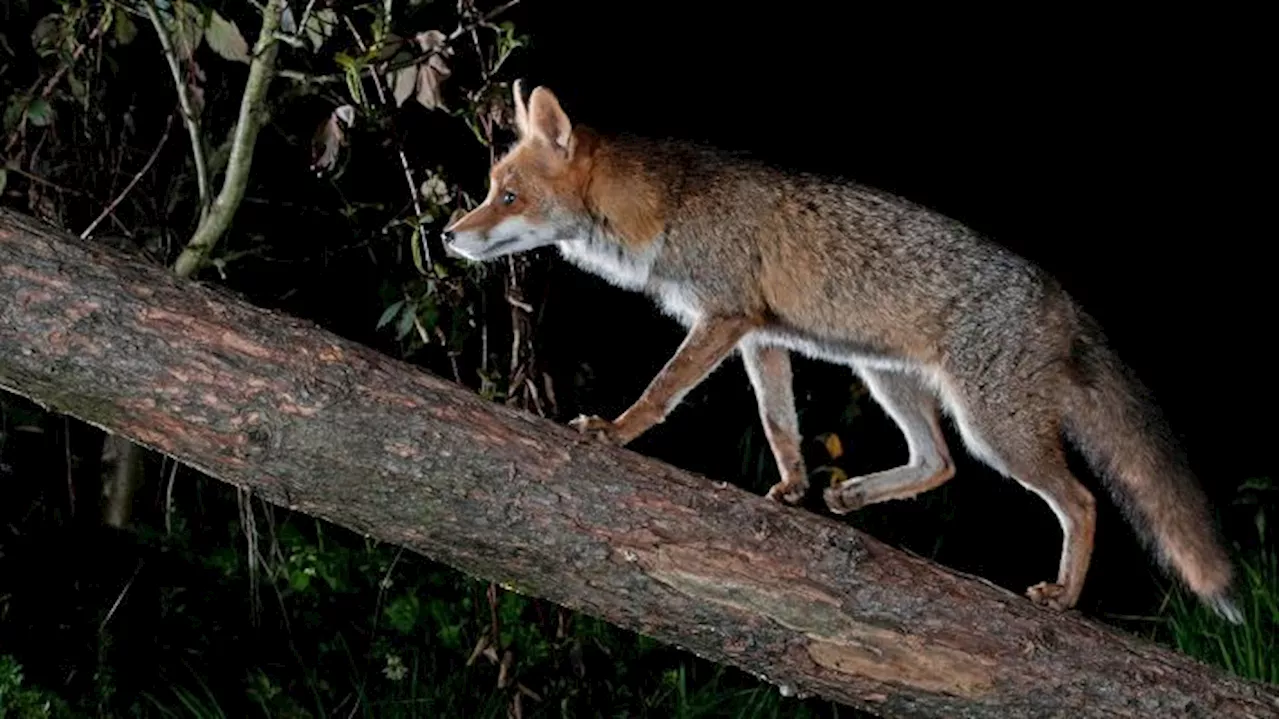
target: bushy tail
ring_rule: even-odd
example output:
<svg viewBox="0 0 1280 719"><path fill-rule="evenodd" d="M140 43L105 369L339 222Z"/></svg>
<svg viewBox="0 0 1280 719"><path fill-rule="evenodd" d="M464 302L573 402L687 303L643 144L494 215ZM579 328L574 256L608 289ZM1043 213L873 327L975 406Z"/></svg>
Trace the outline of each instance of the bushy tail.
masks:
<svg viewBox="0 0 1280 719"><path fill-rule="evenodd" d="M1075 386L1066 406L1068 434L1111 488L1111 493L1164 566L1173 569L1196 595L1226 620L1239 624L1244 619L1234 600L1234 568L1222 544L1206 498L1147 389L1107 346L1101 332L1089 318L1081 316L1082 325L1073 347Z"/></svg>

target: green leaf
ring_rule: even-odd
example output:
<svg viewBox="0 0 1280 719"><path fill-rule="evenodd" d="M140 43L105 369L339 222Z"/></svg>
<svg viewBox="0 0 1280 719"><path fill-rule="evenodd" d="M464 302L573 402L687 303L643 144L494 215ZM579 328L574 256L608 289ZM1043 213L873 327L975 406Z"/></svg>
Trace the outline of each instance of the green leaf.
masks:
<svg viewBox="0 0 1280 719"><path fill-rule="evenodd" d="M250 60L249 49L246 41L234 22L225 19L215 10L211 14L208 26L204 33L210 48L225 59L249 64Z"/></svg>
<svg viewBox="0 0 1280 719"><path fill-rule="evenodd" d="M461 627L458 625L444 625L438 630L437 636L442 645L447 649L451 649L455 650L461 648Z"/></svg>
<svg viewBox="0 0 1280 719"><path fill-rule="evenodd" d="M363 89L360 78L362 64L344 53L338 53L335 57L335 61L343 68L345 81L352 99L355 104L362 106L366 104Z"/></svg>
<svg viewBox="0 0 1280 719"><path fill-rule="evenodd" d="M53 116L53 110L48 101L42 98L35 98L27 108L27 119L34 125L40 127L48 126L52 122Z"/></svg>
<svg viewBox="0 0 1280 719"><path fill-rule="evenodd" d="M0 195L2 195L7 184L7 170L4 168L0 168Z"/></svg>
<svg viewBox="0 0 1280 719"><path fill-rule="evenodd" d="M420 273L424 275L427 274L424 264L423 252L421 247L423 240L420 227L415 227L410 240L412 257L415 266Z"/></svg>
<svg viewBox="0 0 1280 719"><path fill-rule="evenodd" d="M74 98L83 105L87 107L89 99L88 96L88 89L84 83L72 73L68 73L67 78L69 87Z"/></svg>
<svg viewBox="0 0 1280 719"><path fill-rule="evenodd" d="M400 300L387 307L379 319L376 328L379 330L386 326L403 308L405 304L405 300Z"/></svg>
<svg viewBox="0 0 1280 719"><path fill-rule="evenodd" d="M6 132L13 130L19 123L25 110L24 98L16 94L11 96L5 108L3 120L3 125Z"/></svg>
<svg viewBox="0 0 1280 719"><path fill-rule="evenodd" d="M429 330L435 328L439 320L439 312L434 302L429 299L427 306L423 311L421 320L423 325Z"/></svg>
<svg viewBox="0 0 1280 719"><path fill-rule="evenodd" d="M137 35L137 28L127 13L121 9L117 9L114 20L114 34L117 44L122 46L130 44Z"/></svg>
<svg viewBox="0 0 1280 719"><path fill-rule="evenodd" d="M62 16L57 13L52 13L39 18L31 34L33 48L39 51L49 49L56 45L62 26Z"/></svg>
<svg viewBox="0 0 1280 719"><path fill-rule="evenodd" d="M413 595L402 595L394 599L385 610L386 617L393 628L403 634L408 634L413 631L418 621L419 615L420 603L417 597Z"/></svg>
<svg viewBox="0 0 1280 719"><path fill-rule="evenodd" d="M169 31L174 51L181 60L189 60L203 41L205 21L201 9L192 2L180 2L175 5L176 15L165 15L164 19Z"/></svg>
<svg viewBox="0 0 1280 719"><path fill-rule="evenodd" d="M309 587L311 580L310 575L301 570L295 570L290 573L290 586L296 591L304 591Z"/></svg>
<svg viewBox="0 0 1280 719"><path fill-rule="evenodd" d="M401 314L400 319L397 325L397 340L402 340L411 332L414 326L414 322L415 318L413 310L409 309Z"/></svg>

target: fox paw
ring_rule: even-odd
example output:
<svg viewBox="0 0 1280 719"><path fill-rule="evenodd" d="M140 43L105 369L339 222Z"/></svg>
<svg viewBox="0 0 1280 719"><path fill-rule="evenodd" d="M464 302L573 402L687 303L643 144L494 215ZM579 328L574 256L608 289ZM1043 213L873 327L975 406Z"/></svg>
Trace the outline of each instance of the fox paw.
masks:
<svg viewBox="0 0 1280 719"><path fill-rule="evenodd" d="M788 505L793 505L799 502L804 496L808 488L808 483L803 480L785 480L777 483L769 490L766 496L769 499Z"/></svg>
<svg viewBox="0 0 1280 719"><path fill-rule="evenodd" d="M617 445L616 425L612 422L593 415L582 415L570 421L569 425L584 434L593 434L598 440L607 444Z"/></svg>
<svg viewBox="0 0 1280 719"><path fill-rule="evenodd" d="M847 514L862 508L865 504L865 494L860 488L846 484L827 488L823 492L823 498L829 510L833 513L839 515Z"/></svg>
<svg viewBox="0 0 1280 719"><path fill-rule="evenodd" d="M1068 609L1075 603L1069 599L1066 587L1060 584L1047 582L1041 582L1026 589L1026 595L1036 604L1060 611Z"/></svg>

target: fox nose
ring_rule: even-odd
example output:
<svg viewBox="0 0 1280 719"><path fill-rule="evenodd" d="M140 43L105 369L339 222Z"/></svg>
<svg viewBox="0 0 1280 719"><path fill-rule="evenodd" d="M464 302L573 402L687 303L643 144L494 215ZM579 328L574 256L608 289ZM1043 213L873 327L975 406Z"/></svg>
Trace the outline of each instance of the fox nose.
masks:
<svg viewBox="0 0 1280 719"><path fill-rule="evenodd" d="M448 243L454 239L455 233L451 230L446 229L441 232L441 237L443 242Z"/></svg>

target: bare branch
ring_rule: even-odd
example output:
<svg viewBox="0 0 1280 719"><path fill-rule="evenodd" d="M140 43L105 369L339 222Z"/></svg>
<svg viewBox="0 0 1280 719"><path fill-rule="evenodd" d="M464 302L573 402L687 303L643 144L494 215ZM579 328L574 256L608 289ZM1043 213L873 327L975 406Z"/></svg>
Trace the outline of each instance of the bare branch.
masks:
<svg viewBox="0 0 1280 719"><path fill-rule="evenodd" d="M483 579L539 596L765 678L786 693L813 693L884 716L909 718L1160 717L1233 719L1276 716L1276 687L1244 680L1080 616L1042 608L1012 592L895 549L826 515L778 503L637 454L591 441L563 426L499 403L295 318L251 306L222 288L182 280L164 269L67 235L19 214L0 210L0 297L22 298L0 308L0 386L146 445L266 500L417 552Z"/></svg>
<svg viewBox="0 0 1280 719"><path fill-rule="evenodd" d="M156 160L161 150L167 141L172 123L172 114L166 122L164 131L160 140L143 166L132 178L126 186L108 205L85 229L80 235L81 239L88 238L100 223L109 216L139 181L149 170Z"/></svg>
<svg viewBox="0 0 1280 719"><path fill-rule="evenodd" d="M155 7L153 0L149 0L143 4L146 13L155 29L168 65L170 69L183 118L190 140L197 181L201 219L209 211L210 202L209 179L199 115L194 108L188 87L178 63L178 58L171 39Z"/></svg>
<svg viewBox="0 0 1280 719"><path fill-rule="evenodd" d="M190 276L200 267L214 246L230 225L247 187L254 149L263 118L265 96L273 76L278 47L276 36L284 0L268 0L263 16L262 26L255 46L231 148L231 152L221 190L185 248L174 265L174 271L181 277Z"/></svg>

